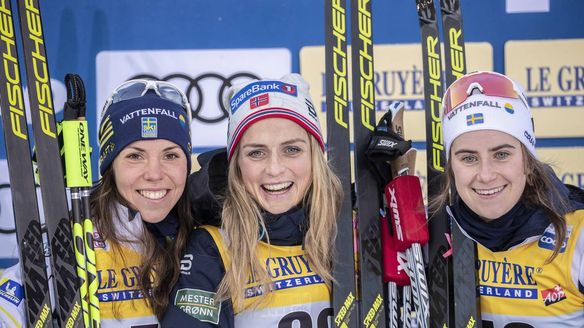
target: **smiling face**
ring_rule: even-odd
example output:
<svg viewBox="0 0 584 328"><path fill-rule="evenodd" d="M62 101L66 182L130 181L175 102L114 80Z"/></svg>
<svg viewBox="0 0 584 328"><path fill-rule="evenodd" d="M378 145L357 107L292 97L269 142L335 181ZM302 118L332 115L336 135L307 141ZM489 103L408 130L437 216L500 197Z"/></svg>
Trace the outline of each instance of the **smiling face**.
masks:
<svg viewBox="0 0 584 328"><path fill-rule="evenodd" d="M308 133L301 127L292 121L280 118L268 118L254 124L247 129L239 143L239 151L236 160L241 172L243 182L246 190L263 209L273 214L281 214L299 204L304 197L311 183L312 177L311 146Z"/></svg>
<svg viewBox="0 0 584 328"><path fill-rule="evenodd" d="M526 178L525 165L521 143L509 134L492 130L481 130L465 133L456 138L452 145L450 154L456 189L461 198L468 207L486 221L496 219L507 213L519 201L526 185Z"/></svg>
<svg viewBox="0 0 584 328"><path fill-rule="evenodd" d="M186 155L179 146L172 142L162 139L155 140L144 140L133 142L121 151L115 159L112 166L115 178L116 187L119 193L128 203L131 208L139 212L143 220L150 223L156 223L162 221L178 201L184 191L187 174L187 162Z"/></svg>

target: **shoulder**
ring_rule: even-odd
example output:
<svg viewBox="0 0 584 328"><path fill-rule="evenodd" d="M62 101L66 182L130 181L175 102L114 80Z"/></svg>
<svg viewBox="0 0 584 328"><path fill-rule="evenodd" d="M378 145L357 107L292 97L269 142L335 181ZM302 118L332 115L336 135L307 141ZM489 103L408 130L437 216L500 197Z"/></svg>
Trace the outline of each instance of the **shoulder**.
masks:
<svg viewBox="0 0 584 328"><path fill-rule="evenodd" d="M211 226L201 226L194 229L190 235L187 243L187 247L186 252L192 254L216 257L220 257L219 249L216 241L213 236L215 230L218 231L218 228Z"/></svg>
<svg viewBox="0 0 584 328"><path fill-rule="evenodd" d="M584 209L580 209L569 213L565 215L566 223L566 224L571 226L576 230L582 230L584 227Z"/></svg>

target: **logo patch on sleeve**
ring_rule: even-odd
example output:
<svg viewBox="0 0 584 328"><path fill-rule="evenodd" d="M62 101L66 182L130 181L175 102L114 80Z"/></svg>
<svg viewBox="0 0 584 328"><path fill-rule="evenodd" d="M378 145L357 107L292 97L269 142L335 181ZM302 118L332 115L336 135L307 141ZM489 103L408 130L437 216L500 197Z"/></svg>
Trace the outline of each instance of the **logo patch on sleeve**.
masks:
<svg viewBox="0 0 584 328"><path fill-rule="evenodd" d="M185 289L179 289L175 298L174 305L176 306L189 315L201 321L216 324L218 325L221 308L221 303L216 304L214 297L215 297L216 293L206 291L197 289L183 288Z"/></svg>
<svg viewBox="0 0 584 328"><path fill-rule="evenodd" d="M12 303L16 306L19 306L24 296L23 286L17 282L9 279L0 284L0 297L1 297Z"/></svg>
<svg viewBox="0 0 584 328"><path fill-rule="evenodd" d="M555 247L556 241L556 237L554 228L552 226L548 226L539 240L538 245L541 248L547 249L553 251ZM572 231L572 226L568 224L566 232L566 236L564 240L560 249L559 253L564 253L567 246L567 243Z"/></svg>

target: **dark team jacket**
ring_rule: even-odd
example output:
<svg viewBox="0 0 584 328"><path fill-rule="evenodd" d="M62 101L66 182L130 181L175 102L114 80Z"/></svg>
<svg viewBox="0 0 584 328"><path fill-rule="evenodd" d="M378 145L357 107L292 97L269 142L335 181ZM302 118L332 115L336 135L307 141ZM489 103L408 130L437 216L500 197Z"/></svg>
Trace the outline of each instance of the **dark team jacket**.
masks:
<svg viewBox="0 0 584 328"><path fill-rule="evenodd" d="M234 326L234 310L232 304L228 301L224 301L219 305L214 303L213 299L218 286L224 275L225 270L218 247L207 230L199 228L193 232L188 241L186 251L181 262L181 276L170 297L169 306L161 321L162 327L218 327L225 328ZM264 215L268 235L270 236L270 244L281 246L296 246L302 244L305 230L305 216L303 208L294 208L284 214L276 216L269 214Z"/></svg>

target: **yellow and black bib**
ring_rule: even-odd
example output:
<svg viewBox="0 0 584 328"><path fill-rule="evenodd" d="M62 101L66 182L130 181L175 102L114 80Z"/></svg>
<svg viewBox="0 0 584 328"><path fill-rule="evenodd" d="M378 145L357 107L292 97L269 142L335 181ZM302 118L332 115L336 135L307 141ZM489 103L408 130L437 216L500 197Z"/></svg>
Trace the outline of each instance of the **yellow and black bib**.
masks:
<svg viewBox="0 0 584 328"><path fill-rule="evenodd" d="M329 327L330 317L332 317L331 298L330 290L319 276L312 269L301 246L276 246L261 242L258 246L257 255L260 262L265 264L272 281L271 292L267 295L267 299L254 309L246 309L256 300L254 299L265 292L251 277L246 285L244 309L235 308L235 327L292 327L294 323L300 327L309 327L322 328ZM211 235L217 245L224 264L228 266L230 259L224 246L223 238L219 229L211 226L203 226Z"/></svg>
<svg viewBox="0 0 584 328"><path fill-rule="evenodd" d="M577 288L584 262L584 236L582 230L584 226L584 209L567 215L567 236L562 245L560 253L551 263L545 264L546 259L553 253L555 232L551 224L538 239L518 246L506 251L492 252L479 244L478 251L480 266L478 270L479 288L483 327L501 328L518 326L525 327L584 327L584 294Z"/></svg>

